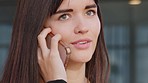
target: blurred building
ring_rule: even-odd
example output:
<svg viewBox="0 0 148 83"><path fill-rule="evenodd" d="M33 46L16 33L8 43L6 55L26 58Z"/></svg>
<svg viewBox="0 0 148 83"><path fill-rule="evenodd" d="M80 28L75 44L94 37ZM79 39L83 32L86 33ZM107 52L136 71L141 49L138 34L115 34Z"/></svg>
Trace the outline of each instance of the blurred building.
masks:
<svg viewBox="0 0 148 83"><path fill-rule="evenodd" d="M142 0L141 4L137 5L130 5L128 4L128 0L101 0L100 2L100 6L102 11L104 23L105 33L105 38L109 54L110 61L111 65L111 68L110 83L148 83L148 71L147 73L148 67L148 17L148 10L147 12L148 4L148 0ZM0 0L0 76L2 75L2 71L7 55L10 42L11 34L12 29L13 19L15 15L16 7L16 0Z"/></svg>
<svg viewBox="0 0 148 83"><path fill-rule="evenodd" d="M101 7L103 15L104 21L105 31L105 35L107 46L109 51L109 55L111 64L111 79L110 77L111 83L148 83L148 78L147 80L148 75L148 71L147 73L148 67L148 57L148 10L147 12L148 5L148 1L146 0L142 0L140 5L132 5L128 4L129 0L101 0Z"/></svg>

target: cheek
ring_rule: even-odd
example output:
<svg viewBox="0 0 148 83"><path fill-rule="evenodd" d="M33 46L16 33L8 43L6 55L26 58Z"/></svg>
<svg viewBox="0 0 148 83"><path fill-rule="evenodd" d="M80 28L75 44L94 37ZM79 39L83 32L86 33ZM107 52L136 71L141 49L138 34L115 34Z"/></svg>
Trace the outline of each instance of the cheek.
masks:
<svg viewBox="0 0 148 83"><path fill-rule="evenodd" d="M69 39L70 39L74 32L74 25L71 23L67 22L67 23L53 22L51 25L52 32L55 34L60 34L62 37L62 41L66 43L68 43Z"/></svg>
<svg viewBox="0 0 148 83"><path fill-rule="evenodd" d="M62 34L60 35L71 32L73 30L72 27L73 27L72 23L67 22L65 23L60 22L56 21L55 22L51 22L50 26L52 30L52 32L56 34L57 33Z"/></svg>
<svg viewBox="0 0 148 83"><path fill-rule="evenodd" d="M96 20L91 21L90 25L92 33L95 38L97 38L97 36L99 36L101 28L101 24L99 19L94 19Z"/></svg>
<svg viewBox="0 0 148 83"><path fill-rule="evenodd" d="M96 30L95 30L98 36L99 36L101 28L100 20L96 25Z"/></svg>

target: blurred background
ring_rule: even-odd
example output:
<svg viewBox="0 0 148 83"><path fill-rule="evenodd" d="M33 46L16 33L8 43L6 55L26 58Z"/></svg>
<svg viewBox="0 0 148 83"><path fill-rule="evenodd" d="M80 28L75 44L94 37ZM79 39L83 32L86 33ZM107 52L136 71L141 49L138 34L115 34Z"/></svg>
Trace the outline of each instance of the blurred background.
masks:
<svg viewBox="0 0 148 83"><path fill-rule="evenodd" d="M105 32L105 38L109 54L110 61L111 65L111 68L110 83L148 83L148 0L133 0L135 1L139 1L139 2L134 4L128 3L131 1L129 0L101 0L100 3L101 8L103 16ZM8 50L10 43L11 34L13 21L15 15L16 7L16 0L0 0L0 78L2 74L2 70L7 56Z"/></svg>

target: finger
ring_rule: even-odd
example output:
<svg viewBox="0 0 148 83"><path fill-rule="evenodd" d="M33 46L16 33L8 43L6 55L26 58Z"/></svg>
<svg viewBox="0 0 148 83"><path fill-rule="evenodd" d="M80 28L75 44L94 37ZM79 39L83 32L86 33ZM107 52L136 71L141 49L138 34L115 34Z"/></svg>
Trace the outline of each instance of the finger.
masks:
<svg viewBox="0 0 148 83"><path fill-rule="evenodd" d="M55 36L51 38L51 52L55 53L58 52L58 43L61 39L61 35L60 34L56 34Z"/></svg>
<svg viewBox="0 0 148 83"><path fill-rule="evenodd" d="M49 28L45 28L38 36L38 42L40 47L43 53L46 49L48 49L47 45L46 40L47 35L51 32L51 29Z"/></svg>
<svg viewBox="0 0 148 83"><path fill-rule="evenodd" d="M42 50L38 47L37 51L38 63L40 63L40 62L43 58L41 51Z"/></svg>

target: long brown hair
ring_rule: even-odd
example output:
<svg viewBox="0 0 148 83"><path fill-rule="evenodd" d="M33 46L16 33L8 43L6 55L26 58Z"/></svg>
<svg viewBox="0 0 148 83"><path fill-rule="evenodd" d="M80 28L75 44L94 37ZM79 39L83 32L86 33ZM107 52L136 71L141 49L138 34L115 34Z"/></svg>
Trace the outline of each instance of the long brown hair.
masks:
<svg viewBox="0 0 148 83"><path fill-rule="evenodd" d="M6 63L1 83L39 83L39 81L41 77L39 73L39 69L37 57L37 37L43 28L44 21L46 20L47 16L52 15L54 14L62 2L64 0L18 0L17 10L15 19L13 27L13 31L12 36L10 48L7 62ZM105 83L108 78L109 67L109 63L108 56L106 48L104 41L103 29L102 24L101 16L98 4L98 0L94 0L98 7L98 15L101 21L101 31L98 40L97 46L93 56L91 60L87 63L86 68L86 76L90 81L92 83Z"/></svg>

